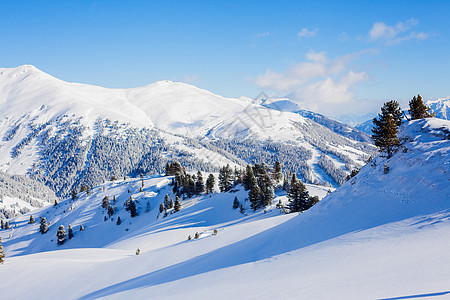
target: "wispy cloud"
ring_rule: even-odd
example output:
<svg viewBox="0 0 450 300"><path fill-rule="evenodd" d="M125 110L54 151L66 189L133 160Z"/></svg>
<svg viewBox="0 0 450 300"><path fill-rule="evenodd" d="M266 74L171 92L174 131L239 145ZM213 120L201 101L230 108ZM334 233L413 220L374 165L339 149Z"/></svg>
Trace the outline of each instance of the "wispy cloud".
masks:
<svg viewBox="0 0 450 300"><path fill-rule="evenodd" d="M307 28L302 28L297 34L297 36L299 39L307 37L315 37L318 32L318 28L313 28L315 29L310 30Z"/></svg>
<svg viewBox="0 0 450 300"><path fill-rule="evenodd" d="M266 31L268 32L264 32L256 33L253 37L253 39L258 39L263 38L269 36L270 36L270 32Z"/></svg>
<svg viewBox="0 0 450 300"><path fill-rule="evenodd" d="M355 100L352 90L357 87L359 83L368 80L369 76L364 72L359 72L351 69L351 62L357 60L363 54L374 50L365 50L356 53L352 53L337 57L331 60L328 58L326 52L317 52L311 51L307 53L305 61L292 65L284 71L280 72L275 72L270 70L256 78L254 82L262 88L273 90L277 93L287 95L305 108L325 113L334 114L337 106L346 103L346 107L353 105L347 104Z"/></svg>
<svg viewBox="0 0 450 300"><path fill-rule="evenodd" d="M429 34L422 32L417 32L412 29L418 25L418 20L412 18L404 22L399 22L394 25L388 25L383 22L375 22L370 30L368 34L368 38L370 42L381 41L388 45L392 45L396 44L413 39L418 40L424 40L429 38Z"/></svg>

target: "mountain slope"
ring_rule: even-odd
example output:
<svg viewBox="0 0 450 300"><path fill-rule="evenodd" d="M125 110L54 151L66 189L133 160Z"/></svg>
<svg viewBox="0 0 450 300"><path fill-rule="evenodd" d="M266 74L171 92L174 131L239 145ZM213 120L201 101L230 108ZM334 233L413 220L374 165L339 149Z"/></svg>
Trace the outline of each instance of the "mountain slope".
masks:
<svg viewBox="0 0 450 300"><path fill-rule="evenodd" d="M311 209L301 214L282 214L274 207L244 216L230 207L235 195L242 201L246 192L224 193L183 201L183 210L157 220L157 205L166 191L167 178L151 177L143 179L146 190L141 195L136 191L141 180L118 181L105 184L105 191L100 187L94 189L92 195L86 198L82 195L73 204L68 200L52 210L58 213L48 213L55 220L49 233L42 235L36 232L36 225L26 225L27 216L18 217L14 222L19 225L11 239L6 238L9 232L1 232L7 253L18 256L7 258L6 264L0 268L0 286L6 297L25 297L38 294L54 298L70 298L93 299L102 297L114 299L133 298L165 298L192 299L200 297L247 298L336 298L349 299L406 297L415 298L447 295L449 257L448 253L450 228L450 187L449 182L450 122L437 119L411 121L403 126L401 134L403 142L402 149L391 158L377 157L351 180L326 197ZM141 209L145 208L146 197L150 200L152 210L131 220L121 208L116 214L124 217L124 221L119 227L109 220L104 221L100 201L104 195L121 194L117 201L121 204L128 196L127 189L131 190L133 197L139 200ZM69 224L90 224L83 233L76 231L73 239L58 247L55 239L56 227ZM28 289L20 289L19 276L29 284ZM200 239L186 240L187 236L200 232ZM61 211L70 205L76 206L73 211ZM77 278L77 289L67 289L74 285L73 278ZM24 246L37 241L30 251ZM138 246L142 250L139 256L133 255ZM35 280L38 270L41 280ZM35 214L46 214L45 209Z"/></svg>
<svg viewBox="0 0 450 300"><path fill-rule="evenodd" d="M248 163L264 163L273 165L277 159L284 165L286 171L295 172L306 182L334 186L342 184L349 172L364 165L368 157L376 155L376 149L372 144L338 130L332 130L297 113L275 110L244 98L226 98L184 83L168 81L162 81L142 87L129 89L110 89L83 84L63 82L29 65L8 69L0 69L0 169L11 174L22 174L44 183L60 197L68 196L70 191L83 185L95 186L113 177L134 176L139 173L154 174L163 172L167 161L178 160L189 170L217 171L222 165L243 166Z"/></svg>
<svg viewBox="0 0 450 300"><path fill-rule="evenodd" d="M443 119L448 120L450 119L450 98L446 97L448 98L442 98L435 100L430 100L426 101L426 105L431 108L431 111L434 112L436 117L439 118Z"/></svg>

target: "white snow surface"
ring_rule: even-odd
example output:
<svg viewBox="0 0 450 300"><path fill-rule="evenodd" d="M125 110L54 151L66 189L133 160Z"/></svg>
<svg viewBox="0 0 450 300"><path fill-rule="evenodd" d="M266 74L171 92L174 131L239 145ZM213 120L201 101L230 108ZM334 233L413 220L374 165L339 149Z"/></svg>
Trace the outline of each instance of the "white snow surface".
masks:
<svg viewBox="0 0 450 300"><path fill-rule="evenodd" d="M450 245L450 121L435 119L411 121L402 128L402 148L391 158L377 157L348 182L326 197L310 210L300 214L282 214L274 205L263 211L251 212L246 201L246 216L231 208L235 195L242 202L247 194L242 189L234 193L223 193L183 200L182 211L158 218L158 206L167 192L170 196L169 178L157 176L144 178L145 191L139 194L140 178L110 182L95 188L89 196L82 194L73 203L67 199L55 207L50 207L31 212L37 218L34 225L27 224L29 213L11 221L18 226L8 231L0 231L7 255L5 264L0 266L2 299L17 299L42 296L48 299L203 299L207 298L230 299L442 299L450 297L448 286L450 259L448 252ZM104 195L116 195L118 210L113 217L121 216L123 223L118 226L110 220L103 221L106 211L99 206ZM75 237L61 246L56 246L56 231L59 225L74 226ZM132 220L121 205L130 195L139 201L139 215ZM45 216L52 224L47 234L38 233L38 216ZM200 239L186 240L188 235L193 236L197 231ZM144 212L148 199L151 206L151 212ZM85 224L85 232L77 231L80 224ZM139 246L141 255L134 255Z"/></svg>

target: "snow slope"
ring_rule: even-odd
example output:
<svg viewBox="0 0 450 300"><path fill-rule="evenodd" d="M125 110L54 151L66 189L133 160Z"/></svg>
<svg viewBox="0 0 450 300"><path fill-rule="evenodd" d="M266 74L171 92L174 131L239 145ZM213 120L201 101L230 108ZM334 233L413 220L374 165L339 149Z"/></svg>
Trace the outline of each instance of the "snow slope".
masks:
<svg viewBox="0 0 450 300"><path fill-rule="evenodd" d="M448 254L450 227L450 159L450 122L437 119L411 121L402 128L402 149L391 158L377 157L356 176L305 213L284 215L274 207L244 216L231 208L232 199L236 196L242 201L246 192L224 193L183 201L183 210L164 218L156 219L156 207L166 189L166 179L158 177L145 177L145 193L136 193L141 180L115 181L95 189L90 197L80 196L80 200L35 212L35 215L46 214L55 221L46 235L36 234L37 225L26 225L27 216L18 217L15 221L18 225L11 239L7 238L9 232L1 232L8 257L5 265L0 266L0 287L6 298L21 298L44 295L48 298L93 299L153 298L190 299L206 298L285 299L395 299L449 297L448 280L450 261ZM132 220L122 210L116 213L124 217L124 222L119 227L109 220L102 221L104 214L98 204L103 195L121 194L120 203L127 197L126 189L131 190L133 197L140 200L141 215ZM57 226L69 223L73 225L86 224L86 231L75 233L75 237L62 246L56 246L55 235ZM142 212L147 198L153 209L148 213ZM200 239L188 241L185 237L200 232ZM139 257L133 254L138 246L141 250ZM76 206L73 211L66 211L70 204ZM20 288L23 282L27 282L27 289ZM213 229L218 229L218 235L213 235Z"/></svg>

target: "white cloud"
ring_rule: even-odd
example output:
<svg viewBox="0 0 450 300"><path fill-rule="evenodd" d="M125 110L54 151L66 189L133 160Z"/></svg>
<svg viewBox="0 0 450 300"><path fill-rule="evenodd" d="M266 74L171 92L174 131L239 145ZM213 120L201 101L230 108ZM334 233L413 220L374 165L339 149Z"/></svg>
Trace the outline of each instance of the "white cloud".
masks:
<svg viewBox="0 0 450 300"><path fill-rule="evenodd" d="M318 32L318 28L317 28L310 30L307 28L302 28L300 32L298 32L297 36L298 38L309 37L314 37Z"/></svg>
<svg viewBox="0 0 450 300"><path fill-rule="evenodd" d="M270 35L270 32L262 32L255 34L253 37L253 39L257 39L266 37Z"/></svg>
<svg viewBox="0 0 450 300"><path fill-rule="evenodd" d="M353 89L357 87L359 83L368 80L368 75L364 72L357 72L350 69L350 63L357 60L362 54L373 50L366 50L359 52L338 57L332 60L328 59L325 52L315 52L311 51L306 54L306 60L291 66L286 70L282 72L275 72L270 70L256 78L255 83L262 88L273 90L280 94L288 95L288 97L297 102L304 108L330 115L335 115L344 109L348 111L360 106L352 104L356 101L354 98Z"/></svg>
<svg viewBox="0 0 450 300"><path fill-rule="evenodd" d="M419 22L415 19L412 18L404 22L399 22L395 25L391 26L386 24L382 22L375 22L369 32L368 37L370 41L382 41L389 45L397 44L401 42L413 39L422 40L428 39L429 35L423 32L416 32L412 30Z"/></svg>

